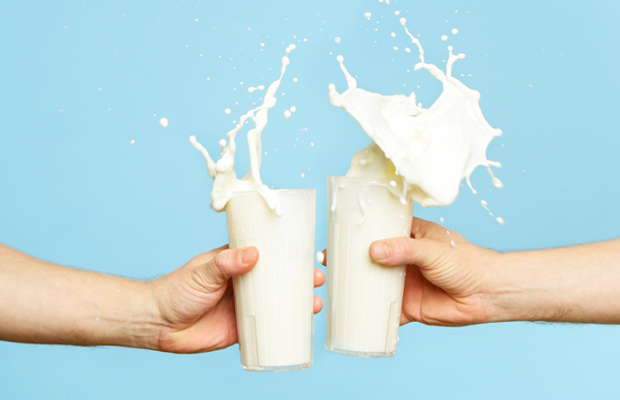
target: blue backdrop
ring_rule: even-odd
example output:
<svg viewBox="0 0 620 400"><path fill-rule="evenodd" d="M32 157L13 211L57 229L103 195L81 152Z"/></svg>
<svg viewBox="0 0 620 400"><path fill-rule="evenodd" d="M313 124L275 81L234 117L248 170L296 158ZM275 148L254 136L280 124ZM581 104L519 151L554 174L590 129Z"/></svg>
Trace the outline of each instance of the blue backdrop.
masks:
<svg viewBox="0 0 620 400"><path fill-rule="evenodd" d="M617 124L620 5L617 1L527 0L512 2L462 0L430 1L394 1L388 6L375 0L253 1L112 1L98 2L3 2L0 11L0 242L51 262L145 280L171 272L195 255L226 243L225 216L209 209L211 182L201 155L188 144L192 133L212 152L218 153L217 142L262 94L248 94L247 87L275 81L286 45L297 44L264 135L263 181L278 188L317 188L317 248L325 247L325 176L346 173L351 155L370 142L353 119L327 102L327 85L334 82L340 91L347 87L335 58L340 53L362 88L387 94L409 94L414 88L425 107L440 93L440 85L424 71L411 72L418 55L401 50L410 45L393 11L400 10L413 34L419 33L429 61L440 65L447 57L447 43L468 56L455 64L454 74L482 94L481 107L491 125L503 129L504 135L491 143L487 156L504 164L497 174L506 188L494 189L484 168L475 171L472 180L478 196L463 188L456 202L448 208L415 209L415 215L444 223L476 244L502 251L547 248L619 237L619 140ZM237 346L215 353L185 356L118 348L80 348L0 343L0 399L337 398L431 398L436 399L615 398L619 390L620 327L514 323L458 328L438 328L412 324L402 327L397 355L388 359L356 359L331 354L324 350L325 312L315 316L314 367L304 371L270 374L247 373L240 368ZM507 224L501 227L479 204L483 198ZM243 138L238 154L239 173L245 173L248 164ZM282 111L296 105L298 111L287 121ZM167 116L170 126L163 130L157 121Z"/></svg>

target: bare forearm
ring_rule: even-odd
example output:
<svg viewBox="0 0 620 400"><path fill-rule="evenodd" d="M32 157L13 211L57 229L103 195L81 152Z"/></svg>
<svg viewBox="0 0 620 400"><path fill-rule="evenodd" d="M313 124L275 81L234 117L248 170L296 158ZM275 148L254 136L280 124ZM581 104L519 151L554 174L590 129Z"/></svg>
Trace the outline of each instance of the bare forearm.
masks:
<svg viewBox="0 0 620 400"><path fill-rule="evenodd" d="M620 324L620 281L620 240L558 249L500 255L500 266L490 274L493 283L489 286L492 300L495 305L495 311L491 317L495 321L511 321L520 320L584 323Z"/></svg>
<svg viewBox="0 0 620 400"><path fill-rule="evenodd" d="M146 348L155 348L157 339L156 312L148 284L98 273L65 268L41 261L1 245L0 246L0 340L35 343L87 345L111 345Z"/></svg>

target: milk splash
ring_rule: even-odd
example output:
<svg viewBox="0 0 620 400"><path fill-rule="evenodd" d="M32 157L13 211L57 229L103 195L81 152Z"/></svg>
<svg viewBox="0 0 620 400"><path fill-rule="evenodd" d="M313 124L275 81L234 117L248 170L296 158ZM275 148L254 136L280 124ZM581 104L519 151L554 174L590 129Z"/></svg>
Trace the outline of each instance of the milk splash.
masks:
<svg viewBox="0 0 620 400"><path fill-rule="evenodd" d="M470 175L476 167L482 165L489 171L495 187L502 188L502 182L494 177L490 167L501 167L501 163L487 160L486 149L493 138L501 135L502 131L491 127L485 119L479 105L480 93L466 86L452 75L453 64L459 59L465 58L464 54L454 55L452 46L448 46L449 56L445 73L436 66L425 62L421 43L407 30L405 17L399 20L411 40L419 49L419 62L415 65L414 70L424 69L443 84L443 91L432 106L426 109L417 104L415 94L385 96L358 88L357 82L345 68L343 56L336 57L346 78L348 89L341 94L336 91L334 84L329 85L329 100L332 105L342 108L352 116L373 141L369 146L354 155L347 176L385 179L397 182L397 187L388 187L393 193L398 192L402 202L408 196L424 207L449 205L457 198L461 180L465 178L472 191L476 193L470 182Z"/></svg>
<svg viewBox="0 0 620 400"><path fill-rule="evenodd" d="M263 184L260 176L261 154L261 134L268 121L268 111L276 105L277 100L275 95L290 61L288 57L283 56L280 77L268 87L261 105L241 116L238 124L226 134L228 144L225 139L220 140L221 158L216 162L211 158L208 152L197 140L195 136L190 137L190 142L196 149L202 153L206 161L209 175L214 179L213 189L211 194L212 200L211 207L218 212L224 211L227 203L233 197L234 193L240 192L255 191L259 193L270 209L275 211L276 215L281 216L282 212L277 199L276 193ZM234 169L234 160L236 149L235 139L237 134L249 118L255 126L247 132L250 163L250 167L247 173L242 179L238 179ZM286 50L287 55L296 48L292 43Z"/></svg>

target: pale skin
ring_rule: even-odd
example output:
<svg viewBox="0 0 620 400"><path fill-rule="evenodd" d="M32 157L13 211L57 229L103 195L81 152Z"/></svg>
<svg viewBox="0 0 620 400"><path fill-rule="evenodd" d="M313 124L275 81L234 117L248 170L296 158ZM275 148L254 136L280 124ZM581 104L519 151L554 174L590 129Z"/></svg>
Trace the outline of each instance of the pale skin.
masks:
<svg viewBox="0 0 620 400"><path fill-rule="evenodd" d="M234 250L223 247L195 257L184 266L159 279L149 282L142 282L98 273L67 268L42 261L0 244L0 336L0 340L27 343L62 344L89 346L106 345L138 348L177 353L198 353L222 349L238 343L231 276L246 274L255 266L259 258L258 250L252 247ZM315 287L321 286L325 279L324 274L315 269L314 278ZM322 309L322 299L314 297L314 314Z"/></svg>
<svg viewBox="0 0 620 400"><path fill-rule="evenodd" d="M111 345L140 348L179 353L194 353L223 349L237 342L237 337L231 277L249 272L259 259L256 248L228 250L224 247L195 257L180 269L152 282L143 282L57 266L31 257L0 244L0 340L30 343L66 344L90 346ZM410 238L396 238L374 242L369 249L370 258L387 267L407 265L401 325L415 321L431 325L458 326L492 322L525 321L612 324L620 323L620 239L604 242L558 249L502 254L473 245L457 233L430 222L414 218ZM315 270L315 287L324 284L325 275ZM321 311L322 301L315 296L314 313Z"/></svg>
<svg viewBox="0 0 620 400"><path fill-rule="evenodd" d="M520 321L541 321L575 323L620 324L620 239L604 242L556 249L502 254L473 245L457 233L434 223L414 218L410 238L396 238L374 242L369 249L370 256L378 263L388 267L407 265L401 324L417 321L428 325L457 326L495 322Z"/></svg>
<svg viewBox="0 0 620 400"><path fill-rule="evenodd" d="M396 238L377 241L370 245L369 254L374 261L386 267L407 265L401 319L401 325L414 322L440 326L461 326L495 322L530 321L605 324L620 324L620 255L620 239L605 242L547 250L509 253L503 254L473 245L457 233L432 222L414 218L410 238Z"/></svg>

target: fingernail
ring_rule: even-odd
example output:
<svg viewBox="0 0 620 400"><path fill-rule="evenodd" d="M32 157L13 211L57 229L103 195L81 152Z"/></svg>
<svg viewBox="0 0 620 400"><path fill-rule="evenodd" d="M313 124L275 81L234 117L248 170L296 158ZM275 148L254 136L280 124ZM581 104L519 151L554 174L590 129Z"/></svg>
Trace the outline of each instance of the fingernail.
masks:
<svg viewBox="0 0 620 400"><path fill-rule="evenodd" d="M244 265L247 265L253 263L256 258L256 249L250 248L252 249L247 249L242 252L241 260Z"/></svg>
<svg viewBox="0 0 620 400"><path fill-rule="evenodd" d="M386 244L382 242L377 242L372 245L371 251L371 255L373 259L378 260L383 260L388 258L390 254L390 247Z"/></svg>

